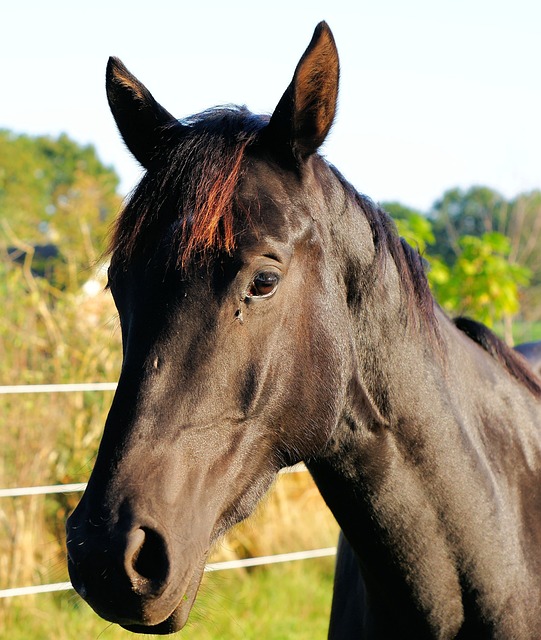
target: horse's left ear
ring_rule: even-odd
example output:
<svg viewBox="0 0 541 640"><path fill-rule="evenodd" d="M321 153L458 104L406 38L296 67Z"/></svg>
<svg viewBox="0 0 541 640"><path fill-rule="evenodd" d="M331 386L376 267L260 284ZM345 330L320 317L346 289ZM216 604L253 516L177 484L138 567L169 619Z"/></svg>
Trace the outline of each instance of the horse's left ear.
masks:
<svg viewBox="0 0 541 640"><path fill-rule="evenodd" d="M162 141L162 134L165 129L172 126L181 126L175 118L155 100L146 87L134 76L130 72L118 58L111 57L108 62L106 74L106 89L109 104L121 135L130 151L143 167L148 168Z"/></svg>
<svg viewBox="0 0 541 640"><path fill-rule="evenodd" d="M267 126L262 133L265 144L270 146L280 153L291 152L296 160L301 160L316 152L324 141L333 123L337 102L339 75L339 62L337 50L331 30L324 21L317 25L310 43L298 64L292 81L279 102Z"/></svg>

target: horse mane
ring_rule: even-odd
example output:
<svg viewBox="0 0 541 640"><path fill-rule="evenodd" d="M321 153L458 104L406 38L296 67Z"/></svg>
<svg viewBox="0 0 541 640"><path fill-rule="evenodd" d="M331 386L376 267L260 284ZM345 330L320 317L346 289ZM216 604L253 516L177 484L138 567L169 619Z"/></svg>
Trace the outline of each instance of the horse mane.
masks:
<svg viewBox="0 0 541 640"><path fill-rule="evenodd" d="M484 325L469 318L465 317L458 317L453 320L455 326L480 346L496 360L516 379L523 384L537 397L541 397L541 385L539 380L531 370L524 358L506 344Z"/></svg>
<svg viewBox="0 0 541 640"><path fill-rule="evenodd" d="M409 245L405 239L399 236L395 222L387 212L367 196L359 193L340 173L332 164L331 169L338 179L356 207L364 213L370 227L376 253L374 279L376 283L385 265L385 261L388 256L394 261L400 280L404 301L404 310L406 321L419 323L418 329L426 331L427 337L439 351L443 346L435 313L436 304L430 288L426 274L426 262L418 251Z"/></svg>
<svg viewBox="0 0 541 640"><path fill-rule="evenodd" d="M420 323L418 328L427 332L427 337L439 350L442 346L438 323L435 314L436 304L429 285L426 273L426 264L418 250L414 249L405 239L399 236L395 223L388 213L379 206L371 202L368 198L358 196L361 200L363 209L371 227L376 246L376 250L380 256L385 256L384 249L389 253L396 266L405 300L405 316L409 322L419 317Z"/></svg>
<svg viewBox="0 0 541 640"><path fill-rule="evenodd" d="M235 245L235 191L243 172L243 159L247 148L255 139L259 131L267 122L266 117L253 115L246 107L226 106L213 108L185 119L163 131L163 147L127 202L114 227L108 250L121 262L126 263L136 255L145 255L151 247L156 247L164 235L164 231L172 226L171 246L176 248L175 266L185 267L196 255L203 256L212 250L231 252Z"/></svg>
<svg viewBox="0 0 541 640"><path fill-rule="evenodd" d="M436 347L442 348L442 343L435 314L436 303L434 299L426 276L425 263L420 253L411 247L404 239L399 237L394 221L384 210L365 196L361 195L338 174L365 214L370 225L377 253L382 261L386 250L395 262L405 296L407 318L414 317L413 309L418 309L423 329L429 332L429 337ZM484 325L466 317L460 317L453 320L456 327L478 344L497 361L517 380L525 386L535 396L541 398L541 384L539 378L534 374L525 358L510 347Z"/></svg>

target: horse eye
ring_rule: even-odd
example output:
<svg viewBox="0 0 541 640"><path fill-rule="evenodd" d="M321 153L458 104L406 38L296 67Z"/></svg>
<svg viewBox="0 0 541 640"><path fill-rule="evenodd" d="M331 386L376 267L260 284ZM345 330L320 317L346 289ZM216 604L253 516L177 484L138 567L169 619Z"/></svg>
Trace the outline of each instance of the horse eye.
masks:
<svg viewBox="0 0 541 640"><path fill-rule="evenodd" d="M273 294L277 287L279 281L279 277L277 273L271 271L267 272L259 272L254 278L251 283L247 293L248 297L267 297Z"/></svg>

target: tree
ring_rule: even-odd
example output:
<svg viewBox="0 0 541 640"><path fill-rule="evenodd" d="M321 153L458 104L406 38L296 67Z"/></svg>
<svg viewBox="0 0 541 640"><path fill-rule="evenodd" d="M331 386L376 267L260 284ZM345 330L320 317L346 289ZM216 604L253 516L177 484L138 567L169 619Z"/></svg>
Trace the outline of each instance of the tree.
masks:
<svg viewBox="0 0 541 640"><path fill-rule="evenodd" d="M468 315L492 327L497 321L506 320L505 339L512 344L512 336L510 319L519 311L519 289L529 284L530 270L508 260L511 249L510 240L498 232L490 232L478 237L469 235L458 238L458 246L460 253L452 265L446 270L440 270L430 278L436 297L447 310L455 315Z"/></svg>
<svg viewBox="0 0 541 640"><path fill-rule="evenodd" d="M59 286L77 286L89 275L84 271L102 252L108 227L120 204L120 198L116 192L119 181L114 170L102 164L92 146L81 146L64 134L55 139L44 136L17 135L5 130L0 130L0 217L2 221L0 240L4 248L17 245L23 252L36 245L54 244L60 252L55 262L55 283Z"/></svg>
<svg viewBox="0 0 541 640"><path fill-rule="evenodd" d="M416 211L395 203L388 203L385 207L395 219L399 233L422 253L429 263L428 278L436 299L451 315L468 315L491 326L504 319L506 339L512 343L511 319L519 310L519 296L521 287L527 287L530 279L530 270L510 259L512 248L511 241L500 232L490 231L477 235L464 235L456 237L452 246L453 258L448 262L434 252L438 247L433 229L436 224ZM493 200L489 190L477 188L474 194L473 203L465 203L458 190L447 193L446 204L460 201L462 212L469 211L472 215L472 229L477 232L482 225L488 227L492 225L487 202ZM460 209L456 206L455 213Z"/></svg>
<svg viewBox="0 0 541 640"><path fill-rule="evenodd" d="M501 218L503 212L507 210L508 204L503 196L488 187L475 186L465 191L458 188L449 190L443 194L442 198L435 202L429 214L430 218L433 222L436 252L444 259L447 264L451 265L462 252L459 242L459 238L465 235L479 237L486 233L494 231L503 232L498 222Z"/></svg>
<svg viewBox="0 0 541 640"><path fill-rule="evenodd" d="M464 249L459 239L465 235L480 238L487 234L497 232L508 238L509 244L505 257L513 265L524 267L530 272L530 287L522 292L521 309L524 316L531 321L541 319L541 190L522 194L508 201L499 193L486 187L475 186L465 191L457 188L447 191L432 207L429 216L433 223L435 239L433 251L440 256L449 266L453 266L463 253Z"/></svg>

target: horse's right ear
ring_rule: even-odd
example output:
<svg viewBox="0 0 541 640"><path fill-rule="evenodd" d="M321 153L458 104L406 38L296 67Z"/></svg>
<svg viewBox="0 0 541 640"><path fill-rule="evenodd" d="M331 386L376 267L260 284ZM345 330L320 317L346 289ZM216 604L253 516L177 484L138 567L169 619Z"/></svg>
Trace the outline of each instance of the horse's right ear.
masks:
<svg viewBox="0 0 541 640"><path fill-rule="evenodd" d="M111 57L108 62L106 74L106 88L109 105L121 135L130 151L143 167L148 168L162 140L161 134L165 128L177 125L181 126L175 118L156 101L148 90L136 77L132 75L118 58Z"/></svg>

